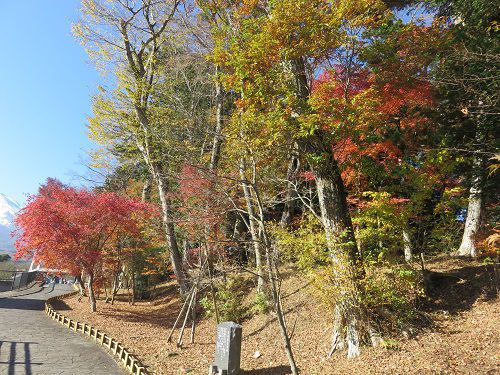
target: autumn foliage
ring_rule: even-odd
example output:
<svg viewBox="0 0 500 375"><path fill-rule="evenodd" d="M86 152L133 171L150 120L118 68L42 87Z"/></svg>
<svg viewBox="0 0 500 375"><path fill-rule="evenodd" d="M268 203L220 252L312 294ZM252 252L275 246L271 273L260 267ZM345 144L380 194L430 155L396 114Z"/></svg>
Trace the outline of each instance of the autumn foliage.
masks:
<svg viewBox="0 0 500 375"><path fill-rule="evenodd" d="M17 217L16 221L18 237L16 244L17 249L16 258L32 258L37 262L41 262L48 268L63 270L76 275L83 273L89 276L91 289L97 278L102 264L112 257L113 251L123 237L140 238L143 222L156 214L156 210L152 205L109 192L99 193L67 186L56 180L50 179L39 190L38 194L30 197L27 205Z"/></svg>

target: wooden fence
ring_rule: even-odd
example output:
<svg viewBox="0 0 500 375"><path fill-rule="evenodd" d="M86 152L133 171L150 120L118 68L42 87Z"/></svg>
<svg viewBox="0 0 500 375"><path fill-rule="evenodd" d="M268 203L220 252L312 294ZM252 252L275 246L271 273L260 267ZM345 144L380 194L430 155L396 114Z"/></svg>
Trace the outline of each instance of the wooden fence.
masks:
<svg viewBox="0 0 500 375"><path fill-rule="evenodd" d="M119 342L103 332L86 323L78 322L67 317L54 310L50 303L57 299L62 299L76 294L79 292L70 292L65 294L48 299L45 305L45 311L49 317L67 327L68 329L85 334L102 346L108 349L109 354L128 371L127 372L133 375L148 375L150 374L147 369L136 356L132 354Z"/></svg>

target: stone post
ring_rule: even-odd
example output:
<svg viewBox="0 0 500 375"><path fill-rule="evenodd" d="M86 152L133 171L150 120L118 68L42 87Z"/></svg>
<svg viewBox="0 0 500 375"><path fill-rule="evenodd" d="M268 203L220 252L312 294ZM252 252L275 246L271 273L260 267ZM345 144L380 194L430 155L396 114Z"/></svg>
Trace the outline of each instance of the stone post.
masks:
<svg viewBox="0 0 500 375"><path fill-rule="evenodd" d="M232 322L221 322L217 328L217 332L215 358L214 364L210 366L209 375L236 375L240 374L241 340L242 342L242 326Z"/></svg>

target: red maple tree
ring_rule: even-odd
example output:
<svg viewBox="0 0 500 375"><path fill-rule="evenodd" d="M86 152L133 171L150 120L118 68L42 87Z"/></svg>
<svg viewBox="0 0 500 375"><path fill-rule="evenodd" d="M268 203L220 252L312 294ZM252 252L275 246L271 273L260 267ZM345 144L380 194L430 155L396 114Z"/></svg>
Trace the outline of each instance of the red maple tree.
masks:
<svg viewBox="0 0 500 375"><path fill-rule="evenodd" d="M18 238L16 242L17 258L33 257L35 261L43 262L47 267L66 271L76 275L83 274L88 277L88 289L93 312L97 309L94 292L96 280L108 254L112 254L117 241L126 236L135 238L140 236L144 221L155 215L156 211L155 206L109 192L96 192L66 186L54 179L48 179L36 195L29 197L27 205L16 218L16 223Z"/></svg>

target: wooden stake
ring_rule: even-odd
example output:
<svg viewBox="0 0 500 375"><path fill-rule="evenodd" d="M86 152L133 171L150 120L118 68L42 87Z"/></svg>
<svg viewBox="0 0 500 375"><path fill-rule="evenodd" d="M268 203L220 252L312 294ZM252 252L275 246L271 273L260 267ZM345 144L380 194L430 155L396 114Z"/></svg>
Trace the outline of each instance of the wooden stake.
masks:
<svg viewBox="0 0 500 375"><path fill-rule="evenodd" d="M173 326L167 338L167 342L171 342L171 340L172 336L181 317L187 304L190 299L191 294L194 292L195 286L194 284L193 286L187 297L184 302Z"/></svg>
<svg viewBox="0 0 500 375"><path fill-rule="evenodd" d="M197 295L198 289L195 289L194 294L195 295L194 300L194 304L192 308L192 323L190 339L190 343L193 344L194 342L195 333L196 323L196 307Z"/></svg>
<svg viewBox="0 0 500 375"><path fill-rule="evenodd" d="M177 343L177 347L181 347L182 345L182 341L183 335L187 322L189 315L190 310L194 300L194 298L196 294L196 290L197 284L195 284L190 300L188 308L186 312L185 318L183 324L181 328L180 334Z"/></svg>

